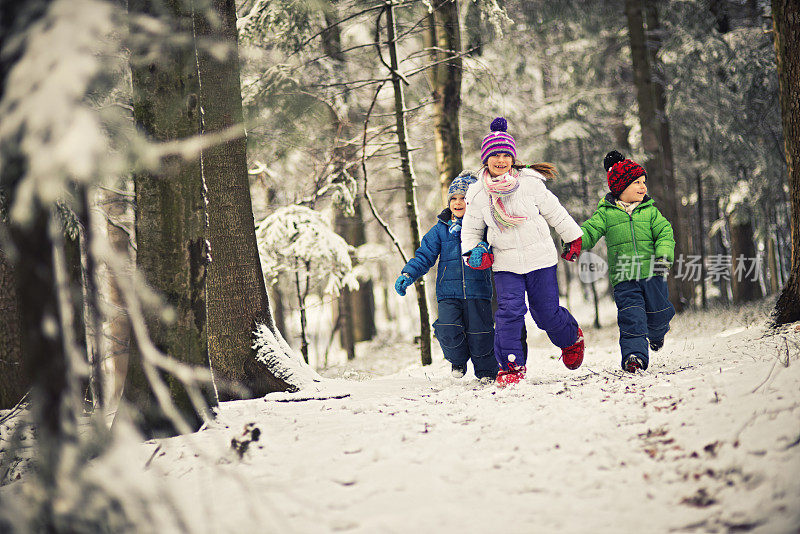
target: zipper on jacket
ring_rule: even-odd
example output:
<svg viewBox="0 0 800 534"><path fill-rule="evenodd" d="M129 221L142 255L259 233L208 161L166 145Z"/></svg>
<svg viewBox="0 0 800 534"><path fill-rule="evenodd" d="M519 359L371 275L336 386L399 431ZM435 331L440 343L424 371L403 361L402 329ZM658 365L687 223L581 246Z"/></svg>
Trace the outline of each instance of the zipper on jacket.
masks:
<svg viewBox="0 0 800 534"><path fill-rule="evenodd" d="M629 215L629 221L631 233L633 247L635 256L638 256L638 253L636 245L634 224L633 220L632 213L629 213L616 204L612 204L613 207L622 211ZM634 208L633 212L641 208L641 203Z"/></svg>
<svg viewBox="0 0 800 534"><path fill-rule="evenodd" d="M466 293L465 271L464 261L459 261L460 267L461 265L462 286L464 298L465 299L467 298Z"/></svg>

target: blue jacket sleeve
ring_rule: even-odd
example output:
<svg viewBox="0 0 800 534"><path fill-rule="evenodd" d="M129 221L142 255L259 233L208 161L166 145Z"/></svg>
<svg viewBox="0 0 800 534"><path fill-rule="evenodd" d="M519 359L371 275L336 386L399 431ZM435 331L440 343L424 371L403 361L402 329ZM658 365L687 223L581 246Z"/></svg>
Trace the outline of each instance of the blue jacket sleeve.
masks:
<svg viewBox="0 0 800 534"><path fill-rule="evenodd" d="M426 274L433 266L436 262L441 252L441 238L437 229L438 223L433 228L426 233L422 240L421 245L417 250L414 257L409 260L407 264L403 267L402 272L409 274L415 280Z"/></svg>

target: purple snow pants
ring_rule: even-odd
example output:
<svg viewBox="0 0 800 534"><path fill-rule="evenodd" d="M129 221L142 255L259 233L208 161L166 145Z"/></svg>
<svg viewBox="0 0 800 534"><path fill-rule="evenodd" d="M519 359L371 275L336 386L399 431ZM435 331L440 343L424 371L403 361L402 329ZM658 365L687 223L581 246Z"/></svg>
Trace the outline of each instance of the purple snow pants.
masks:
<svg viewBox="0 0 800 534"><path fill-rule="evenodd" d="M528 309L525 300L526 291L531 314L537 326L546 332L552 343L561 349L571 345L577 340L578 324L569 311L559 305L558 286L556 275L556 265L522 274L502 271L494 272L494 280L497 293L498 308L495 314L495 329L494 352L499 364L504 370L508 370L508 354L515 354L517 365L526 365L527 351L523 346L521 335L524 324L524 316Z"/></svg>

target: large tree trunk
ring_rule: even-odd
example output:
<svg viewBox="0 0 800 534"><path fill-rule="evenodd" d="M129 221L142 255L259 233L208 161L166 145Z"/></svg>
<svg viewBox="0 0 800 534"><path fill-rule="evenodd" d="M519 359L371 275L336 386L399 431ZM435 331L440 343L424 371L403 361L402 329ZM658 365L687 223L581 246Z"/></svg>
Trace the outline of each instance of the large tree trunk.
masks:
<svg viewBox="0 0 800 534"><path fill-rule="evenodd" d="M663 73L659 73L657 55L661 40L656 6L653 0L645 0L648 31L646 35L641 0L625 0L625 9L628 22L630 43L641 130L642 146L647 156L644 166L648 174L648 185L661 210L673 227L676 244L675 255L685 257L688 251L686 234L679 213L676 192L670 134L665 108L664 80ZM691 284L672 276L669 280L670 300L679 312L692 301Z"/></svg>
<svg viewBox="0 0 800 534"><path fill-rule="evenodd" d="M157 349L175 359L192 366L208 369L208 355L206 315L206 268L208 260L205 231L205 201L199 156L183 158L171 156L158 172L141 172L135 176L137 264L149 285L165 298L172 311L170 321L163 310L149 310L146 319L149 334ZM138 39L131 53L134 120L138 126L154 141L180 140L197 135L200 130L199 86L195 54L192 44L192 13L180 2L173 2L158 10L160 22L175 36L185 37L148 56L147 44ZM152 376L146 375L147 348L137 343L131 350L129 368L123 396L137 425L145 436L174 435L178 430L159 404L151 385ZM203 419L192 403L185 384L172 375L164 376L173 403L191 428L199 428ZM155 10L149 0L129 0L130 14L152 16ZM205 402L213 405L217 400L205 389Z"/></svg>
<svg viewBox="0 0 800 534"><path fill-rule="evenodd" d="M4 240L8 238L6 194L3 188L0 188L0 410L11 408L22 399L31 384L24 372L21 348L21 329L14 268L6 253L8 243Z"/></svg>
<svg viewBox="0 0 800 534"><path fill-rule="evenodd" d="M70 429L74 429L74 411L68 402L70 374L65 351L62 317L55 280L51 235L51 206L43 205L38 197L31 200L26 222L11 220L4 222L3 251L5 261L0 257L0 274L4 277L1 287L4 309L11 315L7 325L0 330L13 343L19 343L19 349L12 346L10 352L22 355L24 379L11 385L10 398L26 382L31 384L30 420L36 429L35 450L36 465L35 474L45 495L35 497L42 502L37 517L37 525L42 532L56 532L58 523L55 494L58 490L65 439ZM8 74L24 51L23 32L44 15L49 5L48 1L32 2L0 2L0 100L6 95ZM22 131L0 145L4 163L0 168L0 191L7 196L8 208L13 205L28 162L19 144ZM13 291L2 291L13 286L17 298L11 297ZM11 369L11 380L20 371ZM2 348L0 355L5 356L6 349ZM8 279L12 272L14 281Z"/></svg>
<svg viewBox="0 0 800 534"><path fill-rule="evenodd" d="M402 84L398 69L399 62L397 54L396 31L394 16L394 0L386 0L387 27L388 37L387 43L390 54L391 77L394 90L394 102L399 151L406 196L406 213L410 229L413 250L417 250L421 243L420 231L417 217L418 211L416 197L416 181L406 135L405 105ZM420 316L420 341L421 361L424 366L432 363L431 348L431 325L424 277L420 277L416 282L416 286Z"/></svg>
<svg viewBox="0 0 800 534"><path fill-rule="evenodd" d="M5 246L0 242L0 409L8 409L13 407L27 392L30 382L23 371L21 347L21 335L17 291L14 274L14 270L4 251Z"/></svg>
<svg viewBox="0 0 800 534"><path fill-rule="evenodd" d="M198 42L198 66L201 78L200 95L203 135L235 128L241 133L236 138L204 149L202 155L203 173L208 193L208 238L210 242L212 260L208 269L208 342L211 365L216 379L245 386L251 398L275 391L284 391L290 387L256 359L252 350L252 336L257 324L265 324L274 332L274 327L257 249L246 156L246 143L240 87L235 5L233 0L210 0L208 13L194 16ZM240 397L220 387L220 399L226 400ZM224 57L219 56L220 46L224 46Z"/></svg>
<svg viewBox="0 0 800 534"><path fill-rule="evenodd" d="M778 325L800 320L800 82L800 5L794 0L772 0L772 7L775 45L779 78L781 109L791 205L792 260L789 278L776 304L774 321Z"/></svg>
<svg viewBox="0 0 800 534"><path fill-rule="evenodd" d="M756 300L763 297L757 270L759 266L756 261L757 253L753 237L754 233L751 215L746 208L740 207L730 216L729 223L730 227L733 270L731 281L731 285L734 303L741 303ZM742 210L741 214L736 212Z"/></svg>
<svg viewBox="0 0 800 534"><path fill-rule="evenodd" d="M433 10L428 16L428 26L425 35L425 46L429 48L429 55L432 66L428 70L428 76L433 102L433 129L436 160L443 200L446 204L448 187L452 181L463 169L461 136L459 120L459 114L461 103L462 62L461 53L461 40L458 0L435 0L432 4Z"/></svg>

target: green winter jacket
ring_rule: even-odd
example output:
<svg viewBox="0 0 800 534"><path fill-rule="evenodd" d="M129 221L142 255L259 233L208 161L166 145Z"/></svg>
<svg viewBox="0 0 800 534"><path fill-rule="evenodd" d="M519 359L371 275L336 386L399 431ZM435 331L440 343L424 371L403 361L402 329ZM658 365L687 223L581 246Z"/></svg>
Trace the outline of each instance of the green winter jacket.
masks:
<svg viewBox="0 0 800 534"><path fill-rule="evenodd" d="M634 209L631 215L615 204L615 198L609 194L601 200L595 213L582 226L582 250L591 249L601 237L605 236L608 250L609 273L611 278L612 286L626 280L642 279L653 275L653 259L662 258L673 263L675 242L671 225L656 207L654 201L648 196Z"/></svg>

